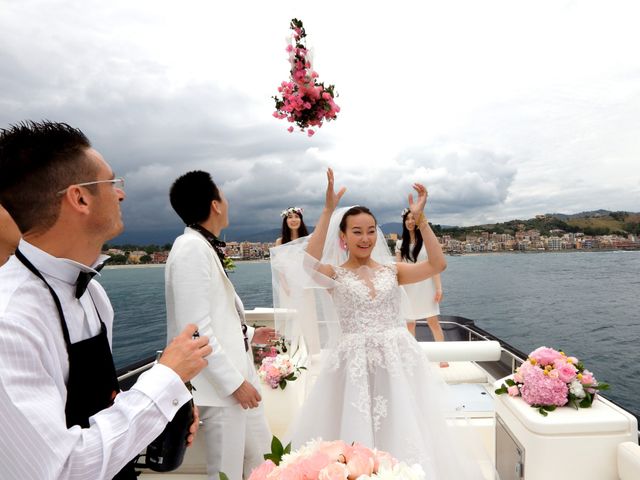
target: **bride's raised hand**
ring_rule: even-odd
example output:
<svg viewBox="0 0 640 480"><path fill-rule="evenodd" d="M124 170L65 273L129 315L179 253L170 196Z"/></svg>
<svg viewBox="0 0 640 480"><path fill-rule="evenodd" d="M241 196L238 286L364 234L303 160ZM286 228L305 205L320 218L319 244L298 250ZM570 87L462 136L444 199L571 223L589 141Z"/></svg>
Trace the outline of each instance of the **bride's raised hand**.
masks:
<svg viewBox="0 0 640 480"><path fill-rule="evenodd" d="M325 204L325 208L332 211L336 208L340 200L346 191L346 187L342 187L337 193L334 190L334 174L332 169L328 167L327 172L327 186Z"/></svg>
<svg viewBox="0 0 640 480"><path fill-rule="evenodd" d="M409 194L408 198L409 204L409 208L416 220L423 211L427 201L428 194L427 190L425 186L419 183L414 183L412 188L416 191L417 197L415 203L413 198L413 194Z"/></svg>

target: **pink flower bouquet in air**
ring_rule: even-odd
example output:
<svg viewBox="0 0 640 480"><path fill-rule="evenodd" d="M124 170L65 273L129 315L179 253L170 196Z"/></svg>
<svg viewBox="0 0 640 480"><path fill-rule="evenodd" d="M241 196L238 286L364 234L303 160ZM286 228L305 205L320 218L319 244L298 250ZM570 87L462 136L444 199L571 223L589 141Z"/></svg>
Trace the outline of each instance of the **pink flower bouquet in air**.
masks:
<svg viewBox="0 0 640 480"><path fill-rule="evenodd" d="M575 357L567 356L564 352L543 346L530 353L526 361L517 368L513 377L508 379L494 393L499 394L508 394L512 396L521 396L526 403L538 409L541 414L546 416L548 411L552 411L559 406L570 405L576 408L587 408L591 406L598 391L608 389L609 385L598 382L590 371Z"/></svg>
<svg viewBox="0 0 640 480"><path fill-rule="evenodd" d="M290 77L287 81L283 81L278 88L279 95L273 97L275 101L275 109L273 116L279 119L286 119L290 122L296 124L304 133L305 129L308 136L314 135L315 131L311 127L321 127L324 121L336 120L340 108L334 101L334 85L326 85L318 80L318 73L313 70L311 55L305 44L306 33L301 20L291 19L290 27L293 31L291 42L286 49L289 55L290 69ZM289 132L293 132L295 127L289 126Z"/></svg>
<svg viewBox="0 0 640 480"><path fill-rule="evenodd" d="M376 479L395 480L405 479L420 480L425 479L425 474L420 465L410 466L395 459L389 453L368 448L356 443L351 446L342 441L329 441L314 440L307 443L297 450L292 452L290 443L285 449L275 436L272 442L272 452L265 455L266 461L254 470L248 480L343 480L347 479L370 480Z"/></svg>

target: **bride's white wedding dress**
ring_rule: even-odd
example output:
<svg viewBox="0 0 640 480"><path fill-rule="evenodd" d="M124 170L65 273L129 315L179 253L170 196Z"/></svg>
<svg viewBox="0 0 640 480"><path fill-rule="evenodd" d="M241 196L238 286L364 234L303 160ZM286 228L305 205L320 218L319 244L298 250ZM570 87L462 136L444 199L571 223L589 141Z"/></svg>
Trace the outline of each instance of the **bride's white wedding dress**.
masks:
<svg viewBox="0 0 640 480"><path fill-rule="evenodd" d="M330 291L341 329L340 337L328 358L294 425L291 438L295 449L310 439L321 437L326 440L342 439L348 443L357 442L389 452L401 461L421 464L429 479L455 480L483 478L476 462L465 449L451 426L446 425L445 412L453 408L447 401L447 387L430 365L418 343L408 331L400 313L401 290L398 286L396 264L385 264L373 269L362 267L356 271L335 267L334 287Z"/></svg>

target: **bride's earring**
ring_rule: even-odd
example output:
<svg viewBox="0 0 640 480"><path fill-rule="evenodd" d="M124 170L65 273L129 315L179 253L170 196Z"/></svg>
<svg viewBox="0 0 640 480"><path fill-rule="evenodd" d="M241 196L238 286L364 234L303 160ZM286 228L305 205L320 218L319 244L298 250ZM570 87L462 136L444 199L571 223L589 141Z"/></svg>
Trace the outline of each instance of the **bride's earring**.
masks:
<svg viewBox="0 0 640 480"><path fill-rule="evenodd" d="M339 242L340 246L341 249L346 251L347 250L347 246L345 240L341 238Z"/></svg>

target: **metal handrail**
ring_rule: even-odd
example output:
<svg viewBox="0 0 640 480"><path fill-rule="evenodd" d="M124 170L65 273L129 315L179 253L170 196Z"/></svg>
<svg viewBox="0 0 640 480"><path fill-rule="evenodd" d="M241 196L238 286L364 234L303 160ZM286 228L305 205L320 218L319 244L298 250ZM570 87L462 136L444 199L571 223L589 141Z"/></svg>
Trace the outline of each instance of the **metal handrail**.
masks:
<svg viewBox="0 0 640 480"><path fill-rule="evenodd" d="M149 369L154 365L155 361L152 361L144 365L119 376L117 381L122 381L133 376L143 372Z"/></svg>
<svg viewBox="0 0 640 480"><path fill-rule="evenodd" d="M465 330L469 335L469 341L471 341L473 336L483 339L485 341L491 341L493 340L466 325L459 323L451 321L442 320L438 323L443 324L453 325L459 328ZM516 362L522 362L526 360L507 349L501 344L500 348L502 353L504 353L511 358L511 371L515 373L516 366ZM425 320L417 320L415 324L428 325L428 322Z"/></svg>

